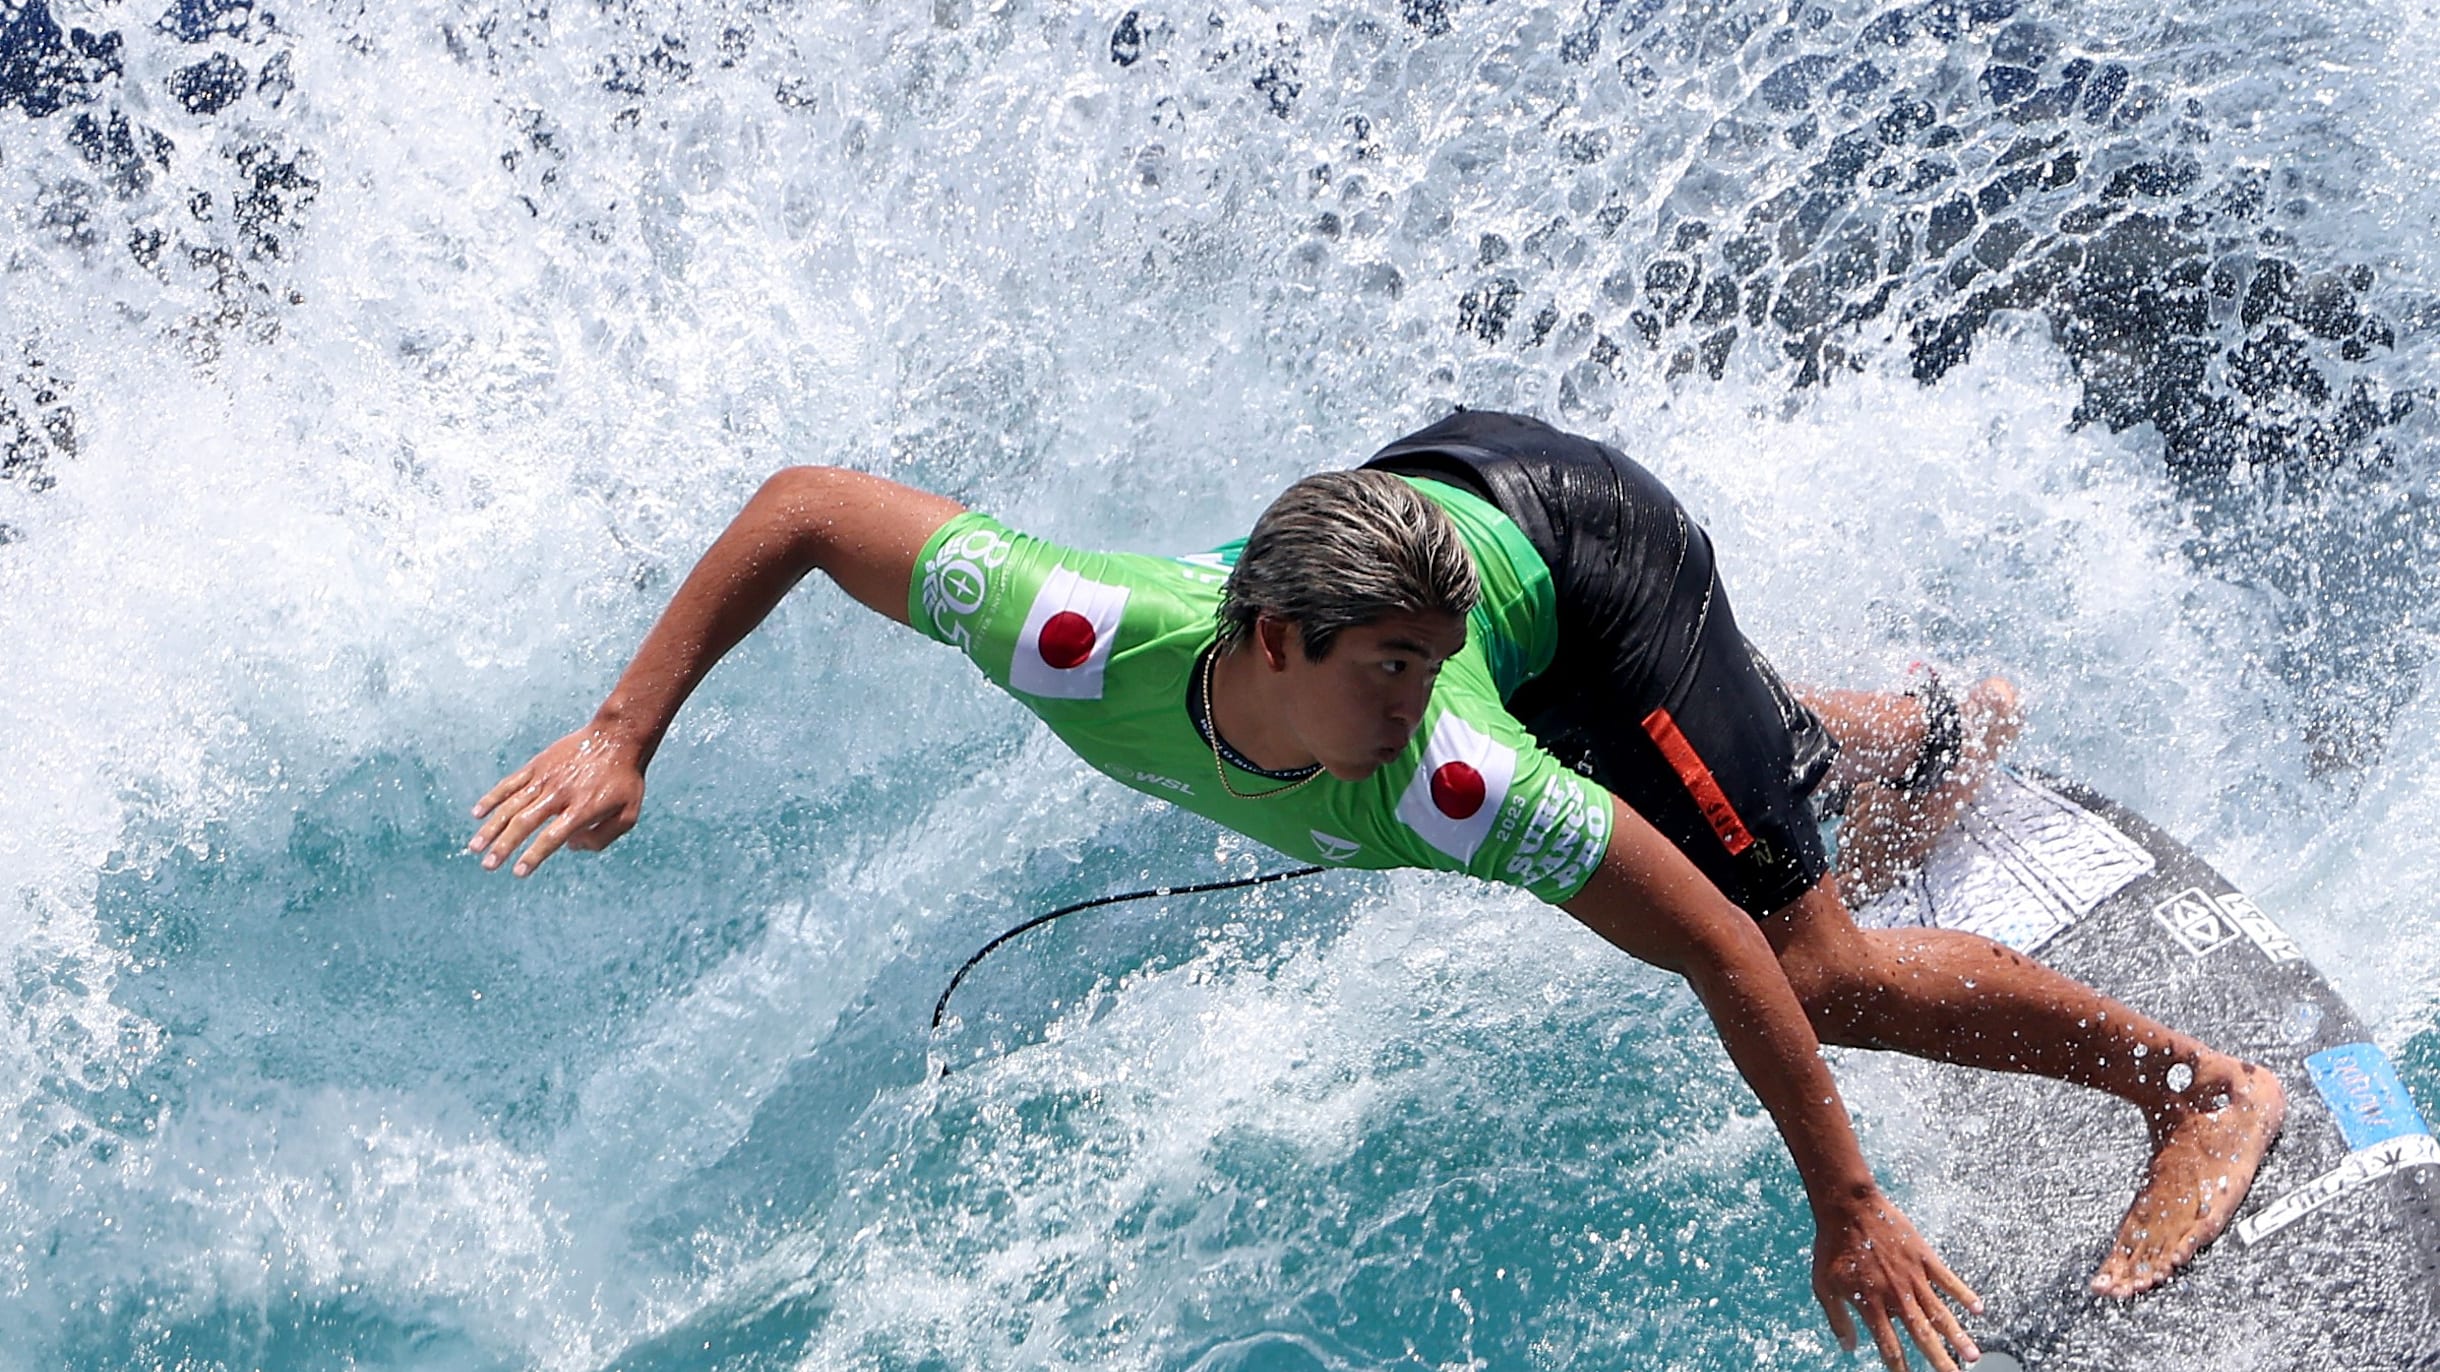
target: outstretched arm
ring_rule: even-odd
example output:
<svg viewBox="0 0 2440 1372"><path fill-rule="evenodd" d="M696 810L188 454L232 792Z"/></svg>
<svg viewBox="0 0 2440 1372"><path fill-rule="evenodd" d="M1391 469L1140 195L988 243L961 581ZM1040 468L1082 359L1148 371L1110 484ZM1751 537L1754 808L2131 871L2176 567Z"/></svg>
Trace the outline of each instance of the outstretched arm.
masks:
<svg viewBox="0 0 2440 1372"><path fill-rule="evenodd" d="M1860 1149L1805 1012L1760 928L1633 810L1616 800L1609 850L1591 880L1564 908L1627 953L1686 977L1709 1013L1731 1058L1775 1121L1806 1187L1817 1223L1814 1290L1844 1346L1856 1344L1850 1305L1861 1314L1885 1362L1896 1372L1907 1366L1896 1330L1899 1323L1937 1369L1956 1372L1950 1350L1970 1361L1980 1355L1948 1306L1951 1297L1979 1310L1979 1298L1937 1258L1903 1214L1881 1193Z"/></svg>
<svg viewBox="0 0 2440 1372"><path fill-rule="evenodd" d="M904 624L915 561L929 537L964 508L952 500L863 473L827 467L795 467L778 472L763 485L709 549L682 585L591 722L556 742L493 787L474 808L483 823L468 848L485 852L484 867L495 868L531 836L534 840L516 860L515 875L528 875L563 844L596 851L631 829L641 809L645 770L684 701L721 657L758 625L797 582L815 569L825 572L859 602Z"/></svg>

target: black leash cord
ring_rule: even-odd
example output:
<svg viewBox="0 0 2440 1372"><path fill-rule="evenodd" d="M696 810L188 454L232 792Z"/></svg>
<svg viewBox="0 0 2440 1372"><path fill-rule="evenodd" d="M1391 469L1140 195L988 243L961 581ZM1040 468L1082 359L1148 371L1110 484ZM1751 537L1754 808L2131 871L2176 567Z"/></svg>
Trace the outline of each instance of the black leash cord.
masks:
<svg viewBox="0 0 2440 1372"><path fill-rule="evenodd" d="M1165 886L1094 898L1056 909L1028 920L998 935L980 948L957 970L940 996L932 1016L931 1029L935 1034L940 1030L950 998L967 974L995 949L1026 932L1071 913L1107 905L1149 898L1189 895L1250 887L1298 879L1330 870L1318 865L1249 877L1175 887Z"/></svg>

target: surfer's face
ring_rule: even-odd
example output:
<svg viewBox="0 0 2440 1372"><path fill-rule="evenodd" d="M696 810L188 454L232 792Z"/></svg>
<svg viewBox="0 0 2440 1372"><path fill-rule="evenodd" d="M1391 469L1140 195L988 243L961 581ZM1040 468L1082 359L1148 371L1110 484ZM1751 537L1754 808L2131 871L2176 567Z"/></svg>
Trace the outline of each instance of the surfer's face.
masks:
<svg viewBox="0 0 2440 1372"><path fill-rule="evenodd" d="M1282 624L1281 651L1266 654L1275 670L1282 672L1288 718L1283 721L1323 767L1340 780L1360 781L1400 755L1419 727L1441 666L1465 646L1466 621L1454 615L1400 613L1338 633L1322 661L1308 660L1294 626Z"/></svg>

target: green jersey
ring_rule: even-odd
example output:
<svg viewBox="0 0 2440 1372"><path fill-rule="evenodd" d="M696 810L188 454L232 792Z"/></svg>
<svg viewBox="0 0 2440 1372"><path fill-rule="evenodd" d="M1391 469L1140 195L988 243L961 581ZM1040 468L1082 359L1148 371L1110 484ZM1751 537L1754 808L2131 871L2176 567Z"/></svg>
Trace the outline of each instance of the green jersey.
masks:
<svg viewBox="0 0 2440 1372"><path fill-rule="evenodd" d="M1555 650L1555 611L1549 571L1515 524L1476 496L1432 481L1413 483L1450 513L1474 560L1484 594L1469 619L1466 647L1444 664L1420 727L1399 757L1360 782L1323 774L1292 790L1246 798L1220 786L1213 751L1190 715L1189 698L1199 657L1215 643L1222 585L1242 543L1182 558L1084 551L1030 537L980 513L962 513L933 535L919 557L909 595L910 622L927 635L962 648L986 676L1026 705L1089 764L1127 786L1175 803L1292 856L1357 868L1415 867L1456 871L1519 886L1554 904L1578 892L1607 848L1612 817L1608 792L1552 759L1505 708L1505 698L1548 665ZM1240 791L1267 784L1247 776Z"/></svg>

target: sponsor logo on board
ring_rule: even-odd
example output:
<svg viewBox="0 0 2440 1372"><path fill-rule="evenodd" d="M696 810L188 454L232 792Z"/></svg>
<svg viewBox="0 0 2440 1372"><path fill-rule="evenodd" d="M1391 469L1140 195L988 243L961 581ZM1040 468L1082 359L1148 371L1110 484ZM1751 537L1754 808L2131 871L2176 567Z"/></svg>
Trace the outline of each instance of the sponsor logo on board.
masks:
<svg viewBox="0 0 2440 1372"><path fill-rule="evenodd" d="M2273 962L2301 961L2304 956L2302 948L2245 894L2232 891L2217 897L2220 907L2245 935Z"/></svg>
<svg viewBox="0 0 2440 1372"><path fill-rule="evenodd" d="M2238 1236L2249 1248L2354 1190L2409 1167L2440 1164L2440 1141L2425 1133L2400 1137L2364 1150L2351 1152L2337 1167L2276 1200L2234 1226Z"/></svg>
<svg viewBox="0 0 2440 1372"><path fill-rule="evenodd" d="M2182 891L2155 906L2152 917L2195 957L2202 957L2234 940L2238 935L2234 925L2224 917L2216 901L2198 887Z"/></svg>
<svg viewBox="0 0 2440 1372"><path fill-rule="evenodd" d="M2233 891L2215 895L2192 886L2156 904L2152 917L2195 957L2202 957L2244 936L2274 963L2301 960L2303 950L2245 894Z"/></svg>
<svg viewBox="0 0 2440 1372"><path fill-rule="evenodd" d="M2409 1167L2440 1165L2440 1140L2434 1139L2391 1063L2375 1044L2352 1042L2308 1056L2305 1063L2317 1091L2331 1111L2351 1151L2339 1165L2238 1222L2236 1232L2249 1247L2357 1189Z"/></svg>
<svg viewBox="0 0 2440 1372"><path fill-rule="evenodd" d="M2316 1089L2330 1108L2351 1150L2360 1150L2401 1137L2428 1133L2427 1127L2389 1060L2375 1044L2352 1042L2307 1056L2306 1063Z"/></svg>

